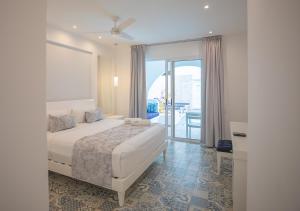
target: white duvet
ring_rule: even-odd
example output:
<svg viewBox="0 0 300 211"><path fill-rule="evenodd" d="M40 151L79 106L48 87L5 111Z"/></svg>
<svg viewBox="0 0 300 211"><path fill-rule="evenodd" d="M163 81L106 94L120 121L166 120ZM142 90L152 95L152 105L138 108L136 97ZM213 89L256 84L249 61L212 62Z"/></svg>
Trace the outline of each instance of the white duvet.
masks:
<svg viewBox="0 0 300 211"><path fill-rule="evenodd" d="M165 142L165 131L163 126L159 125L155 125L155 126L127 140L116 147L112 153L112 171L114 177L122 178L126 177L155 150L162 144ZM73 148L75 142L85 136L93 135L95 134L120 125L124 123L124 120L106 119L93 123L83 123L79 124L74 128L54 133L47 132L48 150L48 159L65 164L71 165Z"/></svg>

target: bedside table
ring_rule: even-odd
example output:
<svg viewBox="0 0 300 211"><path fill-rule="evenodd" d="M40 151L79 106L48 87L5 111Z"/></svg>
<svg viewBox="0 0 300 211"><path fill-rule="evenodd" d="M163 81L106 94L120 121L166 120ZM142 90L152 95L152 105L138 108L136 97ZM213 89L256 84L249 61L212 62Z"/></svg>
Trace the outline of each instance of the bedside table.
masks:
<svg viewBox="0 0 300 211"><path fill-rule="evenodd" d="M122 115L109 115L105 117L108 119L116 119L120 120L124 119L124 116Z"/></svg>

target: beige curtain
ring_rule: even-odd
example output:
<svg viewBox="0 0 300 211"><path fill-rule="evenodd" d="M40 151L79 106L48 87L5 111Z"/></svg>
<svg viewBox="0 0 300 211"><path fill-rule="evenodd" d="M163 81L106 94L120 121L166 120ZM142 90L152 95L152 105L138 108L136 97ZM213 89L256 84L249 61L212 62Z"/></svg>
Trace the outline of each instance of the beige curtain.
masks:
<svg viewBox="0 0 300 211"><path fill-rule="evenodd" d="M224 134L224 76L222 58L222 50L221 46L222 38L221 36L217 36L213 37L203 38L201 45L203 52L202 80L202 118L201 141L208 147L212 147L216 146L219 139L223 138Z"/></svg>
<svg viewBox="0 0 300 211"><path fill-rule="evenodd" d="M142 45L131 46L131 79L130 100L130 111L129 113L130 117L135 117L146 118L147 116L146 110L147 100L146 81L145 60L145 47L146 46Z"/></svg>

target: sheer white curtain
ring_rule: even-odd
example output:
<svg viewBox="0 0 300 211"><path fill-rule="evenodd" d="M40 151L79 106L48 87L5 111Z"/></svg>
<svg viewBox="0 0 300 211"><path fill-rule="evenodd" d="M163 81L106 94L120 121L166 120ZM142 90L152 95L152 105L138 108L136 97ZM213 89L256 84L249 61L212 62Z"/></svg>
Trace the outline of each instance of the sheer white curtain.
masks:
<svg viewBox="0 0 300 211"><path fill-rule="evenodd" d="M202 39L201 47L203 51L202 83L202 104L201 108L202 112L202 118L201 141L208 147L212 147L216 146L218 140L224 137L224 74L222 58L222 50L221 46L222 38L221 36L215 36L213 37L209 37Z"/></svg>
<svg viewBox="0 0 300 211"><path fill-rule="evenodd" d="M143 45L137 45L131 47L131 79L130 100L130 114L129 112L130 117L135 117L146 118L147 116L146 110L147 102L146 78L145 61L145 48L147 48Z"/></svg>

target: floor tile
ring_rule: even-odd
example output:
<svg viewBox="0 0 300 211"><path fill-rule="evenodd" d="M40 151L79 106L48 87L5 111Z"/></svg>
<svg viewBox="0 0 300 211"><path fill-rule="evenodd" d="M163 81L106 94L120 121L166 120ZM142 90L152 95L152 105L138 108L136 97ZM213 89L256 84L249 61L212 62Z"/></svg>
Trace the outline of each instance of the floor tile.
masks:
<svg viewBox="0 0 300 211"><path fill-rule="evenodd" d="M70 210L74 211L78 210L83 211L107 211L111 210L118 211L139 211L143 210L148 211L205 211L232 210L232 163L230 159L223 159L221 163L221 175L216 175L216 153L214 149L207 149L199 145L176 142L169 142L166 162L161 155L156 160L145 172L126 192L126 199L124 207L118 207L117 193L113 191L99 187L51 172L49 172L49 211L66 211Z"/></svg>

